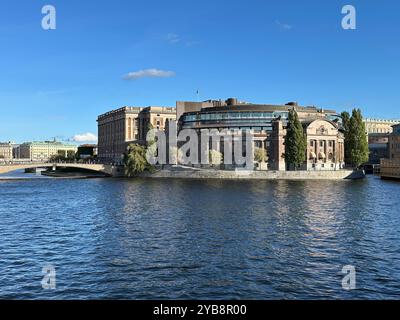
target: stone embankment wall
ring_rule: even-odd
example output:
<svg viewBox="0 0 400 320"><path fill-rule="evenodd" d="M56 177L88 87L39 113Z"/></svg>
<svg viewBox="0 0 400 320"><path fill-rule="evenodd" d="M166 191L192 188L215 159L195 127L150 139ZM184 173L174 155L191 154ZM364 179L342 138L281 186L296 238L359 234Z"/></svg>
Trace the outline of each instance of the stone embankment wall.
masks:
<svg viewBox="0 0 400 320"><path fill-rule="evenodd" d="M166 170L159 170L154 173L144 173L140 175L141 177L152 178L171 178L194 179L252 179L275 180L326 180L361 179L365 177L364 171L341 170L333 171L245 171L239 170L235 171L204 169L184 169L176 170L168 169Z"/></svg>

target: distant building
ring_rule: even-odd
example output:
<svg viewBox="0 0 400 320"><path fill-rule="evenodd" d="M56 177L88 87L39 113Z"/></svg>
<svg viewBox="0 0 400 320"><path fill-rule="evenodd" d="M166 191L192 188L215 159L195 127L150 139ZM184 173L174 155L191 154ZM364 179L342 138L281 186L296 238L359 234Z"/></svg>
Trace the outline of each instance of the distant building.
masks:
<svg viewBox="0 0 400 320"><path fill-rule="evenodd" d="M285 151L284 141L289 111L294 108L297 112L307 135L307 160L304 164L304 168L311 170L333 170L342 168L344 164L344 139L342 131L342 120L336 111L320 109L313 106L305 107L298 106L294 101L283 105L256 104L241 102L234 98L230 98L225 101L219 100L211 100L203 102L191 102L177 101L178 129L196 129L200 137L201 129L216 129L220 131L224 129L232 130L241 129L250 129L254 131L253 141L255 147L266 149L269 159L269 168L273 170L286 170L284 155ZM223 149L219 150L223 153Z"/></svg>
<svg viewBox="0 0 400 320"><path fill-rule="evenodd" d="M400 120L373 119L367 118L363 119L368 137L369 149L369 164L380 164L380 159L389 157L389 136L393 131L392 125L400 124Z"/></svg>
<svg viewBox="0 0 400 320"><path fill-rule="evenodd" d="M12 143L10 142L0 142L0 161L9 161L13 159L13 150Z"/></svg>
<svg viewBox="0 0 400 320"><path fill-rule="evenodd" d="M16 159L21 159L20 152L20 144L14 144L12 145L13 149L13 158Z"/></svg>
<svg viewBox="0 0 400 320"><path fill-rule="evenodd" d="M389 155L388 159L381 159L381 178L389 178L400 179L400 124L398 124L393 126L393 132L389 135L389 139L388 143L389 147Z"/></svg>
<svg viewBox="0 0 400 320"><path fill-rule="evenodd" d="M77 152L77 146L72 144L68 144L60 142L54 141L45 141L43 142L28 142L24 143L19 146L19 154L20 158L24 159L28 159L32 161L48 161L52 156L57 155L61 155L65 157L68 155L68 152Z"/></svg>
<svg viewBox="0 0 400 320"><path fill-rule="evenodd" d="M400 120L395 120L375 119L369 119L367 118L363 120L365 124L367 134L385 134L392 133L393 129L392 126L399 124L400 124Z"/></svg>
<svg viewBox="0 0 400 320"><path fill-rule="evenodd" d="M146 139L146 134L150 124L153 128L157 129L164 130L168 121L176 119L176 109L173 107L125 107L105 113L99 116L97 120L98 124L98 158L103 161L116 162L120 162L124 153L125 153L129 144L135 142L144 143Z"/></svg>
<svg viewBox="0 0 400 320"><path fill-rule="evenodd" d="M368 135L369 155L369 164L379 164L381 159L385 158L389 158L389 140L390 134L388 133L371 133Z"/></svg>
<svg viewBox="0 0 400 320"><path fill-rule="evenodd" d="M396 159L400 160L400 124L393 126L393 131L391 135L389 137L389 158L393 160L394 159Z"/></svg>
<svg viewBox="0 0 400 320"><path fill-rule="evenodd" d="M85 145L81 145L78 147L77 154L78 158L83 159L91 158L97 156L98 151L97 145L93 144L83 144Z"/></svg>

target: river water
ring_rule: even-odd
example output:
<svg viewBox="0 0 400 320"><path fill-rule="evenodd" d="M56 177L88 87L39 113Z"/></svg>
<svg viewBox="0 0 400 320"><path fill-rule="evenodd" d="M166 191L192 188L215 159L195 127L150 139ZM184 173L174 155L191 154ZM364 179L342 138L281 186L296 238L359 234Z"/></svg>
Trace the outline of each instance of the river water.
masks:
<svg viewBox="0 0 400 320"><path fill-rule="evenodd" d="M297 299L371 299L400 297L400 183L380 180L375 176L362 181L222 181L118 179L61 180L48 178L10 181L0 180L0 298L25 299ZM346 265L353 265L356 271L356 290L342 289L342 268ZM41 283L43 277L42 268L49 265L55 269L56 289L43 289Z"/></svg>

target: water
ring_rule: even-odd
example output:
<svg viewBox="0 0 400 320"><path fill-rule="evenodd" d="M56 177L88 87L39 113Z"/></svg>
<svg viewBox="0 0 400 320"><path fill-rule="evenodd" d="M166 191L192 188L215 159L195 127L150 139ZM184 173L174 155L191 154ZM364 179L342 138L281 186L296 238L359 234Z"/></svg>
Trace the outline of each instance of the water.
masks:
<svg viewBox="0 0 400 320"><path fill-rule="evenodd" d="M131 180L108 179L78 180L36 179L20 181L0 181L0 298L27 299L276 299L284 298L291 299L357 299L400 298L400 183L384 181L371 177L363 181L309 181L305 182L269 181L235 181ZM52 264L56 269L56 290L44 290L41 285L43 265ZM356 290L348 291L342 289L343 265L354 265L356 269Z"/></svg>

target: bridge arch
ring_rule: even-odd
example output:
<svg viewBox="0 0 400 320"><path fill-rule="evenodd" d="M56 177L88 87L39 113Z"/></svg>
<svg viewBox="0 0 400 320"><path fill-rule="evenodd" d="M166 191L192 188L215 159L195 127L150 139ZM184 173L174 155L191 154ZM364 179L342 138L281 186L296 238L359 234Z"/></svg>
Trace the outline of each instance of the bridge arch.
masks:
<svg viewBox="0 0 400 320"><path fill-rule="evenodd" d="M110 176L116 175L114 174L119 171L114 166L101 164L88 164L70 163L72 164L66 163L54 163L56 164L48 163L31 163L29 164L0 164L0 174L8 173L19 170L39 168L50 168L55 167L72 168L76 168L83 169L91 171L103 173Z"/></svg>

